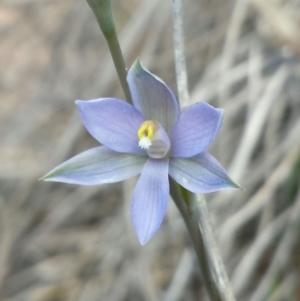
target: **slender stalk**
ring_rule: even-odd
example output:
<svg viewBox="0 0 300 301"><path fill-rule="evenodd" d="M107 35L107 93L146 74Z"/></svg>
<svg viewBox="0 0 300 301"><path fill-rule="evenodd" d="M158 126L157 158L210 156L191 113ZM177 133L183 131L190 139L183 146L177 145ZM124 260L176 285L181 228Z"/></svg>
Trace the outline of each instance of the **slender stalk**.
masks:
<svg viewBox="0 0 300 301"><path fill-rule="evenodd" d="M110 36L106 37L107 42L116 68L121 85L127 101L128 102L132 104L131 94L129 88L128 84L126 80L127 72L120 47L117 36L116 31L114 31L114 33Z"/></svg>
<svg viewBox="0 0 300 301"><path fill-rule="evenodd" d="M186 195L189 199L183 199L178 186L176 182L170 177L170 192L171 196L182 215L193 243L200 267L203 283L206 288L211 300L216 301L221 301L223 300L221 296L212 273L211 272L209 262L208 255L206 251L205 244L198 222L198 216L195 210L190 210L188 203L190 198L188 192Z"/></svg>
<svg viewBox="0 0 300 301"><path fill-rule="evenodd" d="M86 0L91 8L96 18L100 28L106 40L114 63L121 85L127 101L132 104L131 96L128 84L126 80L127 72L122 53L116 32L115 25L113 17L111 4L111 0Z"/></svg>
<svg viewBox="0 0 300 301"><path fill-rule="evenodd" d="M209 214L205 199L203 195L197 195L193 193L189 192L189 196L190 206L197 217L198 222L205 246L207 261L209 261L210 270L214 277L215 284L217 288L219 295L222 296L222 300L227 301L236 301L226 272L225 267L215 240L212 228Z"/></svg>

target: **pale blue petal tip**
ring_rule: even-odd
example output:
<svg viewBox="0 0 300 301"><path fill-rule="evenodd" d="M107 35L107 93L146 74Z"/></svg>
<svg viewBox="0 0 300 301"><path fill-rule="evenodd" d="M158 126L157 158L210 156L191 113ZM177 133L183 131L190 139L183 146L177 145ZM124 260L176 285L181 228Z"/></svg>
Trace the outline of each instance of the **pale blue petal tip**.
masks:
<svg viewBox="0 0 300 301"><path fill-rule="evenodd" d="M167 207L169 192L169 185L168 174L169 158L159 160L153 159L149 159L145 165L135 188L134 191L131 207L131 218L140 243L144 245L152 238L162 223Z"/></svg>
<svg viewBox="0 0 300 301"><path fill-rule="evenodd" d="M147 156L138 156L131 154L125 154L112 151L104 146L100 146L86 151L66 161L52 170L45 176L42 179L46 181L60 182L90 186L108 183L115 183L132 177L140 173L147 159Z"/></svg>
<svg viewBox="0 0 300 301"><path fill-rule="evenodd" d="M191 158L172 158L170 161L170 166L169 173L172 178L182 186L188 190L195 193L208 193L217 191L222 189L231 188L239 188L229 177L225 170L219 162L213 156L205 152Z"/></svg>

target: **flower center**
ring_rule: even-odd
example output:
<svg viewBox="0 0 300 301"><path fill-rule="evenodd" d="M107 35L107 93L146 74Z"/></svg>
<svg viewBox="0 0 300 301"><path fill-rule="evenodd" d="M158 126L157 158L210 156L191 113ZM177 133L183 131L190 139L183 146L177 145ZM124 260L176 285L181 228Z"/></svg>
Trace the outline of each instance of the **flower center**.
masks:
<svg viewBox="0 0 300 301"><path fill-rule="evenodd" d="M152 140L156 131L158 127L158 125L155 121L151 120L147 120L142 123L139 129L137 134L139 139L139 146L143 149L149 149L149 148L152 144Z"/></svg>
<svg viewBox="0 0 300 301"><path fill-rule="evenodd" d="M168 136L164 129L160 124L155 121L151 120L147 120L142 123L138 131L137 135L139 139L139 145L141 148L146 150L149 157L158 159L163 158L167 155L170 148L170 141Z"/></svg>

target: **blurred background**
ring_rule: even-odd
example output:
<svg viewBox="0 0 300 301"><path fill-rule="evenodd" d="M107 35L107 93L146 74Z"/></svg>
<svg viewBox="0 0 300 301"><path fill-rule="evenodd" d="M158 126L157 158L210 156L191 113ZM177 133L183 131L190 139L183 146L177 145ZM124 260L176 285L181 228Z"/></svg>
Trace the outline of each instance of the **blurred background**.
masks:
<svg viewBox="0 0 300 301"><path fill-rule="evenodd" d="M205 300L205 293L189 237L178 211L171 200L163 225L153 239L144 248L139 245L130 221L129 209L134 181L93 187L85 187L56 183L43 182L36 180L55 166L74 155L97 144L84 129L74 105L75 99L90 99L107 96L124 98L106 44L90 9L84 0L1 0L0 5L0 178L0 299L7 301L97 301L146 301ZM300 0L185 0L184 5L184 21L189 87L191 95L190 103L204 100L225 110L225 120L221 131L210 150L228 170L231 177L243 187L245 191L224 191L206 196L219 247L238 300L263 301L300 301L300 27ZM139 56L148 69L160 77L176 92L173 56L171 1L147 0L113 0L114 14L127 67Z"/></svg>

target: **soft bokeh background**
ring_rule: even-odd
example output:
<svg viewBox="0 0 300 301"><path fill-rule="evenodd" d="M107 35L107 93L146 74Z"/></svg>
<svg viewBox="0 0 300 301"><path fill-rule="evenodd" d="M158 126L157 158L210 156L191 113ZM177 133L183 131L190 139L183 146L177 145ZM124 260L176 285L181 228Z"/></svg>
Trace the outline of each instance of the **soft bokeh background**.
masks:
<svg viewBox="0 0 300 301"><path fill-rule="evenodd" d="M0 299L7 301L63 301L72 300L89 301L104 300L108 301L203 300L204 292L195 258L186 229L172 201L163 225L153 239L144 248L138 244L130 221L129 212L133 181L96 187L81 187L64 184L39 182L38 178L66 159L97 144L84 129L74 106L74 99L89 99L108 96L123 97L105 42L90 9L84 0L1 0L0 5L0 134ZM184 0L186 51L191 102L206 100L215 106L225 108L225 118L222 130L210 150L228 170L233 179L245 187L244 191L228 191L207 195L208 204L221 252L238 299L255 301L300 300L300 185L300 0L201 0ZM139 56L148 69L157 74L176 92L172 44L172 26L170 1L150 0L114 0L116 22L128 67Z"/></svg>

